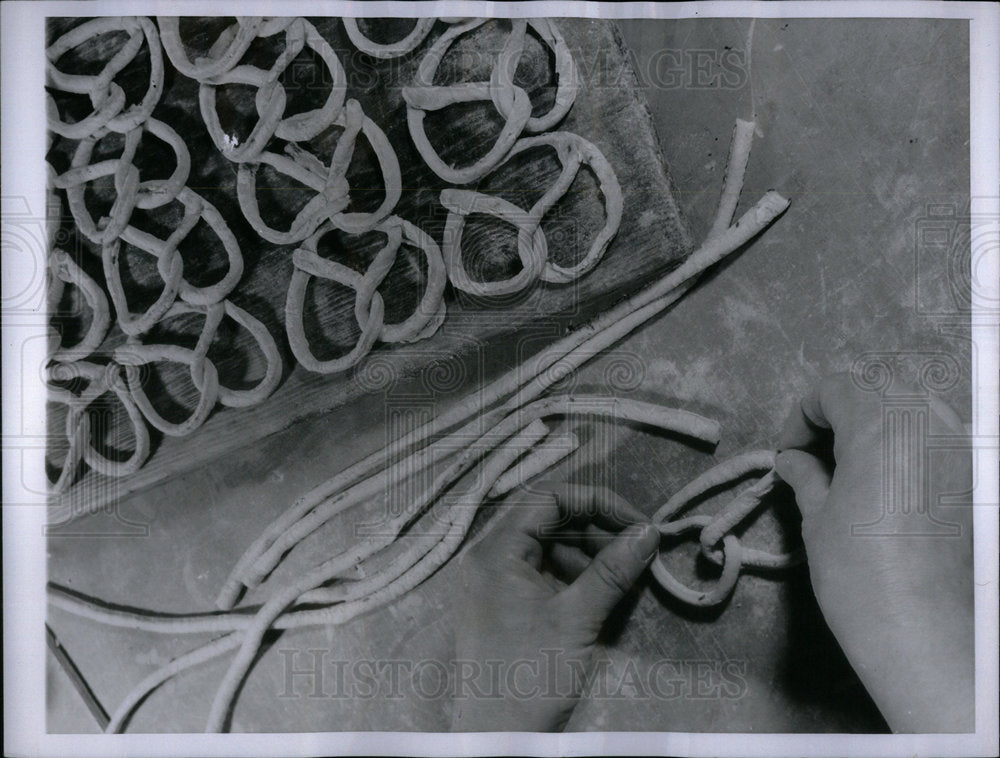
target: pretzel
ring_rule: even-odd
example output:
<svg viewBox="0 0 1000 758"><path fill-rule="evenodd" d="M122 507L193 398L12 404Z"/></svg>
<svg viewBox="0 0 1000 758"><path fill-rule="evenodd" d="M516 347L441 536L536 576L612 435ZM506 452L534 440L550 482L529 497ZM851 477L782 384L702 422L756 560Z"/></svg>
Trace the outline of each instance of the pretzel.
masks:
<svg viewBox="0 0 1000 758"><path fill-rule="evenodd" d="M270 69L266 71L251 65L242 65L207 76L200 76L199 103L203 119L213 141L222 154L234 163L256 162L263 148L274 136L291 141L307 140L316 136L334 122L343 107L346 88L346 75L338 57L312 24L301 18L294 18L285 28L285 48ZM333 86L323 107L283 118L287 96L278 79L306 45L319 55L333 76ZM243 84L257 87L255 103L259 118L246 140L237 146L222 129L216 109L216 86L221 84Z"/></svg>
<svg viewBox="0 0 1000 758"><path fill-rule="evenodd" d="M554 104L547 114L529 118L523 129L530 133L544 132L552 128L564 118L572 106L580 87L580 82L571 52L555 24L548 18L527 19L527 23L553 51L558 81ZM493 77L499 77L501 67L506 67L502 81L512 81L523 53L526 30L525 24L512 24L512 30L505 46L505 53L501 55L499 65L494 69ZM514 107L514 91L512 87L497 86L491 88L492 100L498 111L506 118L510 118Z"/></svg>
<svg viewBox="0 0 1000 758"><path fill-rule="evenodd" d="M329 168L308 152L290 145L286 149L287 157L264 151L257 157L260 161L318 192L297 214L287 231L272 229L260 216L256 186L257 166L245 163L240 165L237 178L237 193L241 208L248 221L261 237L277 244L288 244L302 241L313 234L326 221L347 232L357 234L373 229L390 214L401 194L401 177L398 161L383 131L364 114L356 100L349 100L334 123L345 130L339 138ZM370 213L349 213L344 210L349 202L349 187L344 174L351 163L358 133L363 133L375 151L384 181L385 196L378 209Z"/></svg>
<svg viewBox="0 0 1000 758"><path fill-rule="evenodd" d="M712 606L720 604L730 595L735 587L742 566L761 568L788 568L799 564L805 558L801 550L779 554L743 547L739 538L730 532L759 505L762 497L773 488L778 476L773 471L774 455L772 451L760 450L742 454L721 463L705 472L673 495L651 518L663 536L675 536L698 529L702 555L723 567L723 572L714 589L707 593L691 589L671 575L660 555L652 564L653 574L666 590L683 601L698 606ZM720 513L713 517L697 515L671 521L672 517L694 499L711 490L739 479L757 469L769 472L738 496Z"/></svg>
<svg viewBox="0 0 1000 758"><path fill-rule="evenodd" d="M196 362L205 358L223 318L227 316L245 328L255 340L265 359L267 367L263 378L252 388L244 390L234 390L219 384L218 401L227 407L247 407L261 402L275 389L281 377L281 357L276 343L268 330L261 322L227 299L210 305L194 305L180 301L175 302L164 318L168 318L187 313L201 314L206 318L193 353ZM203 391L200 371L194 371L191 378L199 391Z"/></svg>
<svg viewBox="0 0 1000 758"><path fill-rule="evenodd" d="M357 23L357 19L351 18L345 18L341 19L348 36L355 47L367 54L380 59L389 59L405 55L416 49L425 39L434 25L436 19L432 17L417 18L413 29L402 39L392 43L383 44L375 43L362 33Z"/></svg>
<svg viewBox="0 0 1000 758"><path fill-rule="evenodd" d="M441 192L440 202L448 211L443 241L443 253L449 280L455 288L476 295L495 296L523 290L536 280L542 273L547 255L547 242L539 223L532 223L531 217L518 207L498 196L491 196L466 190L446 189ZM508 279L486 282L473 280L466 271L461 250L461 241L467 219L471 213L486 213L514 225L518 231L517 250L522 269Z"/></svg>
<svg viewBox="0 0 1000 758"><path fill-rule="evenodd" d="M590 270L598 263L617 232L620 223L623 206L622 191L613 170L601 152L591 143L579 136L564 131L518 140L507 158L539 146L553 147L562 166L560 175L528 212L498 197L465 190L443 189L440 200L449 212L443 244L443 251L451 283L458 289L475 294L497 295L518 291L530 285L538 278L550 283L564 283L572 281ZM547 248L540 225L544 216L568 190L583 163L589 165L597 177L604 200L606 219L605 225L593 240L586 255L573 266L565 267L546 260ZM462 262L461 239L466 217L473 212L493 215L518 227L518 253L523 269L507 280L474 283L469 277Z"/></svg>
<svg viewBox="0 0 1000 758"><path fill-rule="evenodd" d="M531 103L526 92L512 83L516 63L511 67L504 58L514 57L515 49L505 45L500 62L495 68L490 82L475 82L441 86L433 85L434 74L448 49L457 38L485 23L485 19L473 19L467 22L453 24L437 39L421 62L414 77L414 85L404 88L402 94L407 106L407 121L412 140L426 163L441 179L456 184L467 184L482 177L505 157L530 119ZM505 115L505 124L490 150L471 165L459 168L450 166L443 161L431 145L425 132L424 119L427 111L439 110L454 104L489 100L494 103L501 90L510 90L510 104ZM525 20L512 20L513 34L526 25ZM501 102L508 102L505 95Z"/></svg>
<svg viewBox="0 0 1000 758"><path fill-rule="evenodd" d="M344 370L360 361L371 349L377 339L387 342L411 341L425 338L439 327L444 317L443 293L446 276L439 250L432 238L407 221L394 216L377 226L376 230L386 235L386 243L379 251L364 275L336 262L320 257L317 251L318 242L330 229L322 228L293 253L294 269L286 300L286 329L292 350L299 362L309 370L326 373ZM309 279L313 276L337 282L355 290L355 317L361 330L357 343L346 355L334 359L320 360L312 353L304 329L305 296ZM377 289L389 272L404 240L423 251L427 261L427 287L413 314L399 324L384 324L384 302Z"/></svg>
<svg viewBox="0 0 1000 758"><path fill-rule="evenodd" d="M114 364L104 366L81 361L70 364L58 363L46 370L49 380L79 378L85 379L88 383L79 395L57 387L49 386L49 399L67 406L66 434L70 447L59 476L52 488L57 492L65 489L71 481L81 460L100 473L110 476L123 476L138 470L149 455L149 435L137 406L115 375L118 367ZM91 440L91 426L86 412L93 403L109 391L114 393L126 411L132 426L135 442L134 450L126 461L117 461L106 457L95 448Z"/></svg>
<svg viewBox="0 0 1000 758"><path fill-rule="evenodd" d="M126 224L134 208L149 209L157 208L175 199L184 187L190 172L190 155L186 145L176 132L163 122L150 118L143 124L128 132L122 156L95 164L90 163L96 144L110 132L105 128L80 141L74 154L70 169L52 179L53 186L66 190L68 204L78 228L90 240L99 244L119 234ZM132 163L144 132L148 132L172 148L175 158L175 167L169 179L139 181L138 171ZM116 200L108 220L102 228L90 215L87 209L84 195L86 183L111 175L115 177Z"/></svg>
<svg viewBox="0 0 1000 758"><path fill-rule="evenodd" d="M133 400L148 422L163 433L170 436L185 436L202 424L214 406L219 396L219 387L217 370L211 360L195 351L175 345L143 345L133 337L123 346L114 351L114 360L125 367L127 384ZM184 421L175 423L165 419L156 411L142 386L142 375L138 368L162 360L188 365L192 381L200 393L197 406Z"/></svg>
<svg viewBox="0 0 1000 758"><path fill-rule="evenodd" d="M63 35L46 50L47 66L47 79L50 85L64 91L89 95L94 111L82 120L74 123L61 121L54 99L48 96L48 125L51 130L63 136L77 139L84 138L104 126L112 131L127 132L146 120L158 101L163 89L163 63L156 28L148 18L108 17L86 22ZM129 39L97 75L69 75L58 69L56 63L62 55L93 37L118 30L129 33ZM143 37L146 41L150 57L150 75L149 86L141 102L123 111L125 104L125 93L112 79L134 59L142 46Z"/></svg>

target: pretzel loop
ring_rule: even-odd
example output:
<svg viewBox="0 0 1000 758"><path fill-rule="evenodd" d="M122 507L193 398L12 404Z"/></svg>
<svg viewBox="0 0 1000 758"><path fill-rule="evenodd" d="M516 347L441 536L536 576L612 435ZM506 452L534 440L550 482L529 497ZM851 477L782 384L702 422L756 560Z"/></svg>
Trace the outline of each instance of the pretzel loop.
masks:
<svg viewBox="0 0 1000 758"><path fill-rule="evenodd" d="M64 284L72 284L78 288L83 295L91 311L92 317L86 335L73 347L63 347L57 334L49 348L49 360L64 362L75 362L91 354L100 346L110 327L109 305L103 291L99 285L77 265L70 255L61 250L55 249L48 257L49 270L51 277L47 301L48 311L51 316L57 309L62 295Z"/></svg>
<svg viewBox="0 0 1000 758"><path fill-rule="evenodd" d="M109 392L113 393L127 413L134 438L134 449L126 460L118 460L109 458L95 448L91 440L83 448L83 459L86 464L96 471L104 475L118 477L133 473L141 467L148 457L150 449L149 434L141 414L124 385L115 375L120 367L113 363L102 368L102 374L99 380L101 392L96 398Z"/></svg>
<svg viewBox="0 0 1000 758"><path fill-rule="evenodd" d="M171 436L186 436L202 424L217 401L219 392L218 375L214 364L207 358L189 349L173 345L143 345L133 338L126 344L115 351L113 359L125 367L127 384L133 400L149 423L165 434ZM139 368L147 364L166 361L188 365L193 385L199 390L199 399L195 408L184 421L174 423L165 419L156 411L142 386L142 376Z"/></svg>
<svg viewBox="0 0 1000 758"><path fill-rule="evenodd" d="M443 241L443 254L449 280L457 289L476 295L491 296L506 294L523 290L540 276L547 256L547 244L541 228L528 213L502 198L465 190L447 189L442 191L440 201L448 211ZM467 218L471 213L485 213L501 219L516 227L518 231L517 252L522 268L507 280L484 281L474 280L469 276L464 264L461 242Z"/></svg>
<svg viewBox="0 0 1000 758"><path fill-rule="evenodd" d="M123 476L138 470L149 455L149 435L141 415L128 393L114 375L118 368L115 364L101 365L80 361L71 365L58 363L48 371L50 377L57 373L68 374L59 379L79 378L87 381L87 385L77 396L66 390L50 387L49 398L67 406L66 435L70 443L70 449L59 477L53 485L53 491L62 491L69 484L81 460L100 473L111 476ZM134 448L126 460L117 460L107 457L95 447L92 438L92 427L88 413L91 406L108 392L113 393L128 415L134 438Z"/></svg>
<svg viewBox="0 0 1000 758"><path fill-rule="evenodd" d="M389 59L405 55L416 49L425 39L434 25L436 19L432 17L417 18L413 29L403 38L395 42L382 44L376 43L363 34L358 25L356 18L345 18L341 19L350 40L359 50L367 54L380 59Z"/></svg>
<svg viewBox="0 0 1000 758"><path fill-rule="evenodd" d="M411 138L427 165L441 178L453 184L467 184L484 176L505 157L531 118L531 102L526 92L512 83L516 62L513 68L503 60L494 70L490 82L474 82L435 87L433 80L438 67L445 54L455 40L485 23L486 19L474 19L467 22L453 24L435 41L423 59L414 77L414 84L403 89L403 97L407 105L407 120ZM483 101L497 102L497 97L510 104L502 114L505 122L493 146L472 165L461 167L453 167L444 162L430 143L425 130L424 121L426 112L437 110L459 103ZM516 18L512 23L512 35L522 34L526 22ZM507 55L513 57L513 48L505 44Z"/></svg>
<svg viewBox="0 0 1000 758"><path fill-rule="evenodd" d="M185 206L185 218L165 243L167 250L176 249L178 245L191 230L198 220L203 220L222 244L228 258L227 271L223 278L214 284L202 286L195 286L182 278L179 291L180 297L187 302L199 305L206 305L219 302L233 290L242 278L244 263L240 248L235 236L222 216L214 206L195 192L185 187L177 196L177 200Z"/></svg>

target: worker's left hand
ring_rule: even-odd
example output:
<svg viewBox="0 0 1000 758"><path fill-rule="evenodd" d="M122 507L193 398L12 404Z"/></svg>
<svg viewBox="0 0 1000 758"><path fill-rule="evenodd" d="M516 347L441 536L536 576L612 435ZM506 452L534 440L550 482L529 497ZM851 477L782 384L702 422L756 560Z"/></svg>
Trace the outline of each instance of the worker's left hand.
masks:
<svg viewBox="0 0 1000 758"><path fill-rule="evenodd" d="M462 556L459 566L461 585L457 602L456 663L459 673L451 728L458 731L551 731L563 728L579 698L601 628L611 612L637 580L657 552L660 536L646 517L608 490L571 485L546 483L512 493L507 502L510 509L492 531Z"/></svg>

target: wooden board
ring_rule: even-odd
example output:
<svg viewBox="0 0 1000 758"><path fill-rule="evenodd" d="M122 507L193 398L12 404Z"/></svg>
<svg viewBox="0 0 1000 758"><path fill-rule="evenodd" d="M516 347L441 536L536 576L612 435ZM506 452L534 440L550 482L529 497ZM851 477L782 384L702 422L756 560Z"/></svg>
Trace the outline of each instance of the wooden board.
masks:
<svg viewBox="0 0 1000 758"><path fill-rule="evenodd" d="M197 110L197 83L175 72L167 76L163 99L152 115L171 124L187 141L193 158L189 185L220 209L240 243L246 263L244 278L230 298L263 321L279 343L285 361L282 385L262 405L247 409L217 409L200 429L184 438L154 437L152 456L137 474L114 480L89 472L65 495L52 499L53 517L65 519L148 488L284 428L302 418L329 410L373 389L388 390L391 378L425 373L431 394L452 392L449 357L481 348L500 335L539 325L550 335L582 320L681 260L690 247L652 125L614 26L575 18L559 22L584 82L571 111L558 128L581 135L599 147L614 168L624 191L625 209L619 233L597 268L572 284L558 286L537 284L516 296L486 300L447 290L447 322L433 338L409 345L379 345L366 360L342 374L313 374L296 365L286 342L283 311L294 246L265 243L245 222L235 197L236 168L213 147ZM395 212L441 240L446 213L436 198L445 185L418 157L407 129L401 88L410 81L428 43L404 58L381 62L356 52L337 19L311 19L344 62L349 94L384 131L400 159L404 192ZM582 170L565 198L554 207L543 224L552 258L565 265L573 261L603 222L603 204L592 176ZM431 122L431 139L447 160L484 152L499 126L491 103L453 107ZM480 187L526 206L550 185L559 170L552 151L533 150L485 178ZM507 34L508 23L499 20L462 39L443 63L439 74L446 80L488 80L490 67ZM331 355L345 352L356 338L353 291L344 288L318 295L316 317L307 321L307 334ZM471 256L489 259L494 272L509 267L515 232L472 215L463 241ZM249 383L263 371L248 344L235 329L222 333L211 354L224 381ZM398 262L382 287L389 321L404 317L416 302L424 282L415 256ZM531 35L516 81L530 90L536 112L546 109L555 87L549 58L540 42ZM355 206L366 210L381 201L381 181L370 157L360 148L348 176ZM197 397L184 372L158 371L161 394L154 402L182 417ZM252 91L221 91L218 105L223 126L236 132L251 128ZM309 197L286 178L274 195L283 209L261 194L262 214L284 220ZM375 233L358 238L340 237L341 254L362 269L383 240ZM307 60L297 75L309 97L326 98L322 80ZM180 344L192 342L198 323L193 319L155 331ZM59 171L67 165L73 141L57 140L49 157ZM81 263L99 279L99 252L83 241ZM192 271L209 281L220 263L191 258ZM194 43L218 33L218 28L181 27ZM323 134L309 147L320 156L332 146L336 133ZM123 336L116 327L105 342L105 352L122 343ZM129 433L108 423L110 439L128 441ZM52 38L76 20L52 21ZM97 44L80 56L106 60ZM142 266L133 267L138 285ZM164 219L143 220L156 226ZM56 430L61 420L52 413Z"/></svg>

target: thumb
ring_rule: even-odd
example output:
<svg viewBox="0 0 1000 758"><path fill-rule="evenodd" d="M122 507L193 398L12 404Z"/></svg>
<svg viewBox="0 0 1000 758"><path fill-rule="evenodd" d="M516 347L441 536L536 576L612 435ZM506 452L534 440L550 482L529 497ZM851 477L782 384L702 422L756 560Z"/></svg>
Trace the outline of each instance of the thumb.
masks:
<svg viewBox="0 0 1000 758"><path fill-rule="evenodd" d="M655 556L659 545L660 535L654 526L647 524L632 524L624 530L609 544L601 550L583 572L562 594L566 603L574 609L573 616L581 619L596 633L617 604L631 588Z"/></svg>
<svg viewBox="0 0 1000 758"><path fill-rule="evenodd" d="M826 464L815 456L798 450L786 450L778 454L775 460L775 469L780 477L791 486L795 494L796 501L803 517L808 517L821 508L826 500L831 482L831 476Z"/></svg>

